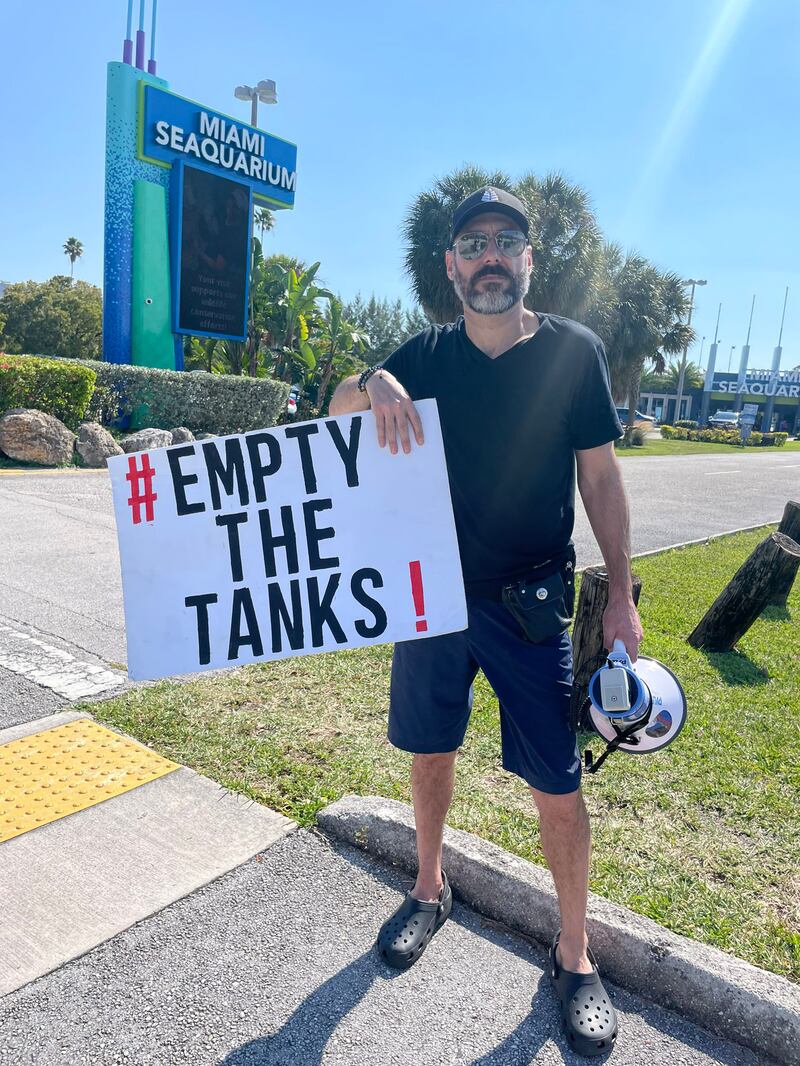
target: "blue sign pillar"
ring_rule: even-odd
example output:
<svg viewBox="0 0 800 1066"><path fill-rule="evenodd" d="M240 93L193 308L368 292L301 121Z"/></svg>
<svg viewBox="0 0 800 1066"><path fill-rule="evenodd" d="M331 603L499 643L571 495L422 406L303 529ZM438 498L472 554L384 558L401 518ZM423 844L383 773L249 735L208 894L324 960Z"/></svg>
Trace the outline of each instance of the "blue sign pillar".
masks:
<svg viewBox="0 0 800 1066"><path fill-rule="evenodd" d="M233 277L249 276L252 203L261 203L275 210L294 207L297 146L169 91L167 82L157 76L153 46L146 73L144 69L144 0L140 0L139 27L136 37L136 66L132 65L132 4L129 0L127 29L122 62L108 63L107 89L103 339L103 358L107 361L182 370L182 340L178 330L196 332L178 325L176 288L180 286L184 254L195 271L195 282L186 295L207 296L204 323L213 325L204 335L241 337L241 321L232 335L233 310L216 314ZM189 234L194 243L188 251L180 249L178 209L187 170L201 170L227 180L227 200L221 193L205 196L192 217L201 221ZM230 228L230 218L246 202L247 226L239 217L237 255L226 259L218 247L208 277L197 273L197 264L205 253L198 243ZM226 183L205 178L205 189L218 189ZM223 203L230 217L211 217ZM156 0L152 0L152 34L155 39ZM179 182L171 181L172 168L178 162Z"/></svg>

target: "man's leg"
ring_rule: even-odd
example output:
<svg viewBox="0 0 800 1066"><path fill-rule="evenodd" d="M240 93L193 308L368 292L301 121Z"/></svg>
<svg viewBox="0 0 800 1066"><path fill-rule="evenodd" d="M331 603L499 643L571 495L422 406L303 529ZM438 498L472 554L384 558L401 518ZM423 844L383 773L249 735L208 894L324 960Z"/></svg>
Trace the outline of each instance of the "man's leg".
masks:
<svg viewBox="0 0 800 1066"><path fill-rule="evenodd" d="M416 829L416 838L419 866L417 880L411 892L415 899L437 901L443 884L441 870L443 829L453 792L457 751L447 753L417 754L413 755L412 774L412 791Z"/></svg>
<svg viewBox="0 0 800 1066"><path fill-rule="evenodd" d="M557 954L558 962L563 968L575 972L592 973L592 966L587 955L586 917L590 847L590 829L588 815L580 789L563 795L545 793L530 787L539 811L541 844L555 883L561 915L561 933Z"/></svg>

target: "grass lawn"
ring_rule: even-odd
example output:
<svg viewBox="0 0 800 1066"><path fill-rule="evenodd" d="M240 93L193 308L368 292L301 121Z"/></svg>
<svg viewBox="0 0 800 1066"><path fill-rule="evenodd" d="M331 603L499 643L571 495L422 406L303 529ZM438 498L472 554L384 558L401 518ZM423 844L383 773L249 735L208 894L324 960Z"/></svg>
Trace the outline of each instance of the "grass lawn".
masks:
<svg viewBox="0 0 800 1066"><path fill-rule="evenodd" d="M772 971L800 980L800 821L797 816L800 775L800 669L797 619L800 615L800 583L796 583L787 610L769 609L730 654L700 654L684 639L735 570L772 527L641 560L634 565L644 584L640 607L645 633L644 652L668 663L684 683L690 718L674 745L648 758L616 753L584 786L594 830L591 889L680 933L717 946ZM309 826L319 808L347 793L378 794L410 802L410 756L391 747L385 737L391 648L383 646L260 664L187 684L159 683L103 703L86 704L88 712L182 763ZM476 684L474 713L458 766L456 790L448 821L537 863L543 863L533 802L524 784L499 766L500 741L496 701L482 674Z"/></svg>
<svg viewBox="0 0 800 1066"><path fill-rule="evenodd" d="M780 447L751 447L739 448L731 445L688 441L657 439L646 439L644 446L628 448L615 448L616 455L620 457L666 455L672 456L706 454L727 454L739 457L767 453L800 452L800 441L790 440Z"/></svg>

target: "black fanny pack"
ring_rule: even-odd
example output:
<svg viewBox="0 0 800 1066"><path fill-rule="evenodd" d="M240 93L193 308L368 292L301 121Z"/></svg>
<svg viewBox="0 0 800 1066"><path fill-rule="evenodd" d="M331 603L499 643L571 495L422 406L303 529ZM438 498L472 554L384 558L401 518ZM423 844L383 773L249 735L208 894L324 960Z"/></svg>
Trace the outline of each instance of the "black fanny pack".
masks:
<svg viewBox="0 0 800 1066"><path fill-rule="evenodd" d="M536 643L565 632L568 628L574 611L574 579L576 558L574 548L570 546L567 552L558 558L549 560L534 569L520 581L505 585L502 590L502 602L521 626L526 638L530 641Z"/></svg>

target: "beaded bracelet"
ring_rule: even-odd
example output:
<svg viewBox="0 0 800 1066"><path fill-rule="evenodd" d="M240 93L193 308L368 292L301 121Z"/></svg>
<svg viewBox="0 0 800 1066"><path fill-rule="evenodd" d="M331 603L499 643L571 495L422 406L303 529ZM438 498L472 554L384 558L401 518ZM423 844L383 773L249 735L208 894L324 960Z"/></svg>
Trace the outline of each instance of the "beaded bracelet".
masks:
<svg viewBox="0 0 800 1066"><path fill-rule="evenodd" d="M370 377L376 372L382 369L382 364L376 364L367 368L359 377L358 386L359 391L364 392L366 391L366 385Z"/></svg>

